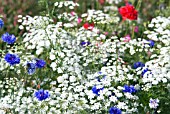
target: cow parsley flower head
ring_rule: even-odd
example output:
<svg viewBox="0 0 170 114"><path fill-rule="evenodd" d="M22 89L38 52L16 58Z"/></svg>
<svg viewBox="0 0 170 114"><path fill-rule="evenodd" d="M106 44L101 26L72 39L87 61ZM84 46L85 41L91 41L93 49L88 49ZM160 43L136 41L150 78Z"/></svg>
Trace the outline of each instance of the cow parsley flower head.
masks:
<svg viewBox="0 0 170 114"><path fill-rule="evenodd" d="M13 44L16 40L16 38L13 34L11 35L8 33L6 33L2 35L2 40L7 43L9 44Z"/></svg>
<svg viewBox="0 0 170 114"><path fill-rule="evenodd" d="M6 57L4 58L6 62L10 64L11 65L19 64L20 63L20 59L18 55L8 53L4 56Z"/></svg>
<svg viewBox="0 0 170 114"><path fill-rule="evenodd" d="M121 110L119 108L115 107L111 107L109 110L109 113L112 114L122 114Z"/></svg>
<svg viewBox="0 0 170 114"><path fill-rule="evenodd" d="M41 89L37 91L36 91L34 95L39 101L45 100L46 99L50 97L50 95L48 91L46 90Z"/></svg>
<svg viewBox="0 0 170 114"><path fill-rule="evenodd" d="M155 109L159 106L159 103L158 105L159 101L158 99L153 99L151 98L149 103L149 107Z"/></svg>
<svg viewBox="0 0 170 114"><path fill-rule="evenodd" d="M0 19L0 30L4 25L4 23L2 19Z"/></svg>

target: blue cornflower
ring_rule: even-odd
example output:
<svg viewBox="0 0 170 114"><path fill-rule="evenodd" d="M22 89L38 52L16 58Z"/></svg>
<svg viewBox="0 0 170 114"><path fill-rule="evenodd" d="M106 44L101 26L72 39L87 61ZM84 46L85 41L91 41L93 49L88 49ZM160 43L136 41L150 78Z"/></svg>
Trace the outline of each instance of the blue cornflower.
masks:
<svg viewBox="0 0 170 114"><path fill-rule="evenodd" d="M98 88L98 90L96 86L93 86L92 89L93 93L99 96L99 91L105 89L103 88Z"/></svg>
<svg viewBox="0 0 170 114"><path fill-rule="evenodd" d="M109 110L109 113L112 114L122 114L121 110L119 108L115 107L111 107Z"/></svg>
<svg viewBox="0 0 170 114"><path fill-rule="evenodd" d="M140 67L144 67L146 65L141 62L137 62L133 64L133 68L136 69Z"/></svg>
<svg viewBox="0 0 170 114"><path fill-rule="evenodd" d="M43 68L46 64L46 62L44 60L40 59L36 59L36 67L39 68Z"/></svg>
<svg viewBox="0 0 170 114"><path fill-rule="evenodd" d="M50 97L50 95L48 91L41 89L37 91L36 91L34 95L39 101L45 100L46 99Z"/></svg>
<svg viewBox="0 0 170 114"><path fill-rule="evenodd" d="M152 48L154 46L155 42L153 40L149 40L149 46Z"/></svg>
<svg viewBox="0 0 170 114"><path fill-rule="evenodd" d="M88 42L83 41L79 44L82 46L87 46L91 44L88 40Z"/></svg>
<svg viewBox="0 0 170 114"><path fill-rule="evenodd" d="M142 77L148 70L148 68L147 68L142 71Z"/></svg>
<svg viewBox="0 0 170 114"><path fill-rule="evenodd" d="M7 53L4 58L6 62L7 62L11 65L19 64L20 63L20 59L18 55Z"/></svg>
<svg viewBox="0 0 170 114"><path fill-rule="evenodd" d="M124 84L124 88L123 92L135 93L137 90L133 87L135 86L129 85L131 86L125 85Z"/></svg>
<svg viewBox="0 0 170 114"><path fill-rule="evenodd" d="M2 19L0 19L0 30L4 25L4 23Z"/></svg>
<svg viewBox="0 0 170 114"><path fill-rule="evenodd" d="M36 64L33 62L28 62L27 65L27 71L29 75L31 75L35 73L36 69Z"/></svg>
<svg viewBox="0 0 170 114"><path fill-rule="evenodd" d="M9 44L13 44L16 40L16 38L13 34L11 35L8 33L6 33L2 35L2 40L7 43Z"/></svg>

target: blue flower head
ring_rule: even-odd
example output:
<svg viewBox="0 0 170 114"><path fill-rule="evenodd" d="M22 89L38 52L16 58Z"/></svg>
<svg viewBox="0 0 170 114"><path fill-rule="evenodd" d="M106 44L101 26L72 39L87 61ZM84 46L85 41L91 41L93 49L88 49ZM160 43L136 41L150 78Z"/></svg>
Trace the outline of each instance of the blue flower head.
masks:
<svg viewBox="0 0 170 114"><path fill-rule="evenodd" d="M131 86L125 85L124 84L124 88L123 92L135 93L137 90L133 87L135 86L129 85Z"/></svg>
<svg viewBox="0 0 170 114"><path fill-rule="evenodd" d="M39 68L43 68L46 64L46 62L44 60L40 59L36 59L36 67Z"/></svg>
<svg viewBox="0 0 170 114"><path fill-rule="evenodd" d="M16 40L16 38L13 34L11 35L8 33L6 33L2 35L2 40L8 44L13 44Z"/></svg>
<svg viewBox="0 0 170 114"><path fill-rule="evenodd" d="M4 23L2 19L0 17L0 28L1 30L4 25Z"/></svg>
<svg viewBox="0 0 170 114"><path fill-rule="evenodd" d="M144 67L146 65L141 62L137 62L133 64L133 68L136 69L140 67Z"/></svg>
<svg viewBox="0 0 170 114"><path fill-rule="evenodd" d="M99 92L105 88L98 88L95 86L93 86L92 89L93 93L99 96Z"/></svg>
<svg viewBox="0 0 170 114"><path fill-rule="evenodd" d="M18 55L7 53L4 58L6 62L10 64L11 65L19 64L20 63L20 59Z"/></svg>
<svg viewBox="0 0 170 114"><path fill-rule="evenodd" d="M153 47L155 44L156 43L152 40L149 40L149 45L152 49Z"/></svg>
<svg viewBox="0 0 170 114"><path fill-rule="evenodd" d="M37 91L36 91L34 95L39 101L45 100L46 99L50 97L50 95L48 91L41 89Z"/></svg>
<svg viewBox="0 0 170 114"><path fill-rule="evenodd" d="M82 46L87 46L91 44L88 40L88 42L83 41L79 44Z"/></svg>
<svg viewBox="0 0 170 114"><path fill-rule="evenodd" d="M142 77L148 70L148 68L147 68L142 71Z"/></svg>
<svg viewBox="0 0 170 114"><path fill-rule="evenodd" d="M122 114L121 110L119 108L115 107L111 107L109 110L109 113L112 114Z"/></svg>
<svg viewBox="0 0 170 114"><path fill-rule="evenodd" d="M27 71L29 75L31 75L35 73L36 69L36 64L33 62L28 62L27 65Z"/></svg>

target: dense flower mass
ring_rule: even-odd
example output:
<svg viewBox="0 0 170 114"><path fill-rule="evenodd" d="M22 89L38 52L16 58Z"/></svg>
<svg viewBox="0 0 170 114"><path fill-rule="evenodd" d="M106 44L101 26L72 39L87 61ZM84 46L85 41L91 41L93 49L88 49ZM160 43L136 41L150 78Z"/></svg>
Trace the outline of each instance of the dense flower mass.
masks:
<svg viewBox="0 0 170 114"><path fill-rule="evenodd" d="M8 33L6 33L2 35L2 40L7 43L9 44L13 44L16 40L16 38L13 34L11 35Z"/></svg>
<svg viewBox="0 0 170 114"><path fill-rule="evenodd" d="M121 110L119 108L115 107L111 107L109 110L109 114L122 114Z"/></svg>
<svg viewBox="0 0 170 114"><path fill-rule="evenodd" d="M6 62L7 62L11 65L19 64L20 63L20 59L18 55L14 54L7 53L5 56L5 58L4 58Z"/></svg>
<svg viewBox="0 0 170 114"><path fill-rule="evenodd" d="M78 4L72 1L68 1L56 2L53 9L49 4L48 15L44 10L43 15L33 16L18 16L19 28L23 30L16 34L18 30L14 32L17 36L16 39L7 33L3 35L3 41L0 41L0 114L7 114L9 113L16 114L82 114L80 113L89 114L135 114L139 113L144 114L156 113L169 114L170 100L170 38L170 17L159 17L153 18L150 24L144 15L151 12L147 13L142 0L135 1L123 0L102 0L106 3L100 5L98 0L92 0L94 4L90 4L90 0L89 3L84 5L95 9L79 11ZM132 4L140 11L139 16ZM128 5L117 9L124 3ZM8 27L5 27L0 33L4 32L3 30L8 30ZM130 20L136 20L138 16L138 21L135 22ZM119 14L123 16L123 21ZM17 38L18 43L14 43ZM85 1L79 0L80 3ZM141 9L145 13L140 12ZM7 43L13 45L6 45ZM99 9L95 10L98 6ZM148 4L149 6L154 4ZM80 12L84 12L82 15Z"/></svg>
<svg viewBox="0 0 170 114"><path fill-rule="evenodd" d="M125 85L124 86L123 92L135 93L137 90L133 87L135 86L129 85L131 86Z"/></svg>
<svg viewBox="0 0 170 114"><path fill-rule="evenodd" d="M0 30L4 25L4 23L2 19L0 17Z"/></svg>
<svg viewBox="0 0 170 114"><path fill-rule="evenodd" d="M134 6L127 4L127 5L120 8L119 7L119 12L124 20L128 19L131 20L137 20L138 11L136 10L135 10Z"/></svg>
<svg viewBox="0 0 170 114"><path fill-rule="evenodd" d="M50 97L50 95L48 91L46 90L41 89L37 91L36 91L34 95L35 95L36 98L40 101L46 100L46 99Z"/></svg>

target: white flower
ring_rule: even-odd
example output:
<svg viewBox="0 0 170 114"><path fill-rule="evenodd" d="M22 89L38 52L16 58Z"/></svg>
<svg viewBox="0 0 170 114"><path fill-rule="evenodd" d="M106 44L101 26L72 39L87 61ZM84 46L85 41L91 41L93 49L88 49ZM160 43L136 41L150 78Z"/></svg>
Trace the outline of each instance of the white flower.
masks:
<svg viewBox="0 0 170 114"><path fill-rule="evenodd" d="M62 76L59 76L57 79L58 83L63 83L64 79Z"/></svg>
<svg viewBox="0 0 170 114"><path fill-rule="evenodd" d="M76 81L76 77L74 76L70 76L69 81L71 82L75 82Z"/></svg>
<svg viewBox="0 0 170 114"><path fill-rule="evenodd" d="M149 103L149 107L155 109L159 106L159 103L158 105L159 101L158 99L153 99L151 98Z"/></svg>
<svg viewBox="0 0 170 114"><path fill-rule="evenodd" d="M117 97L113 96L111 96L110 99L110 101L114 102L114 103L118 101Z"/></svg>
<svg viewBox="0 0 170 114"><path fill-rule="evenodd" d="M56 69L57 64L54 62L52 62L50 66L50 68L51 66L54 72Z"/></svg>
<svg viewBox="0 0 170 114"><path fill-rule="evenodd" d="M54 54L50 54L50 59L53 60L56 58Z"/></svg>

